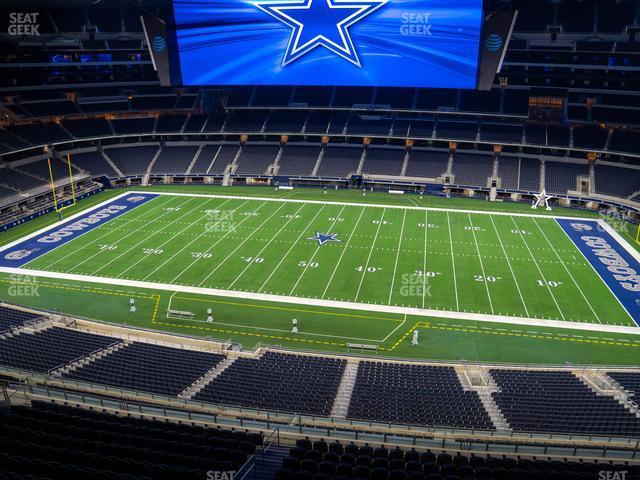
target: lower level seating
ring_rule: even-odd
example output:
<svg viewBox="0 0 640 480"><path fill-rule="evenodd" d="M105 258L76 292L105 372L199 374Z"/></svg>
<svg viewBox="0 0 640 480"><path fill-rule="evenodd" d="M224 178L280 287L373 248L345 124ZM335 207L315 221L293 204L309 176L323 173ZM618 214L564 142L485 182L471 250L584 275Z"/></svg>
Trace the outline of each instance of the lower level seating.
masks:
<svg viewBox="0 0 640 480"><path fill-rule="evenodd" d="M34 320L41 317L41 315L20 310L6 306L0 306L0 333L9 330L10 327L23 325L26 321Z"/></svg>
<svg viewBox="0 0 640 480"><path fill-rule="evenodd" d="M427 366L364 361L360 363L348 413L348 418L385 422L447 427L454 427L484 429L494 429L493 425L476 392L464 390L453 367Z"/></svg>
<svg viewBox="0 0 640 480"><path fill-rule="evenodd" d="M230 431L128 417L120 417L110 414L34 401L31 406L13 406L9 414L0 415L0 479L27 479L32 478L54 480L85 479L110 480L204 480L210 471L236 471L262 442L262 436L241 431Z"/></svg>
<svg viewBox="0 0 640 480"><path fill-rule="evenodd" d="M598 395L569 371L535 371L500 369L494 369L489 372L501 390L492 394L499 408L513 430L531 432L570 433L596 435L629 436L634 437L640 435L640 418L626 409L612 397Z"/></svg>
<svg viewBox="0 0 640 480"><path fill-rule="evenodd" d="M259 359L239 358L195 396L196 400L261 409L327 416L330 414L346 363L343 359L284 354L276 352L268 352Z"/></svg>
<svg viewBox="0 0 640 480"><path fill-rule="evenodd" d="M371 445L357 445L350 443L314 441L304 438L297 441L295 447L291 448L275 475L275 480L309 480L313 479L332 480L355 478L375 480L471 480L481 479L522 480L590 480L600 478L600 472L609 472L609 478L618 478L626 471L625 478L639 479L640 467L634 465L579 462L490 456L486 457L457 453L434 452L430 450L420 451Z"/></svg>

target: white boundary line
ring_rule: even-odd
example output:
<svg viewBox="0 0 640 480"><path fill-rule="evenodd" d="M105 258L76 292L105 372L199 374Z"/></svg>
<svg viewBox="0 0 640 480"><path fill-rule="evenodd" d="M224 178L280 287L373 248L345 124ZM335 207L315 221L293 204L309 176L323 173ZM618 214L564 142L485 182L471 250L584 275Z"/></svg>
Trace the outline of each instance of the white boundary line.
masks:
<svg viewBox="0 0 640 480"><path fill-rule="evenodd" d="M490 307L492 314L495 314L491 295L489 289L487 277L485 271L481 253L479 247L476 236L473 222L469 213L468 217L471 228L471 230L474 240L479 261L481 268L483 279Z"/></svg>
<svg viewBox="0 0 640 480"><path fill-rule="evenodd" d="M0 247L0 252L7 250L25 241L43 234L58 227L62 224L74 219L85 216L89 213L101 208L106 205L127 196L132 195L133 192L124 192L123 194L113 197L90 208L72 215L67 218L44 227L32 233L11 242ZM153 192L135 192L137 194L143 193L148 195Z"/></svg>
<svg viewBox="0 0 640 480"><path fill-rule="evenodd" d="M493 227L505 258L515 284L525 311L526 315L529 316L528 308L527 307L519 285L509 258L496 226L493 218L490 218Z"/></svg>
<svg viewBox="0 0 640 480"><path fill-rule="evenodd" d="M300 297L293 297L277 295L215 289L172 284L158 283L100 277L16 268L0 267L0 273L17 274L39 277L45 277L70 281L88 282L145 289L152 289L173 292L190 293L200 295L218 296L251 300L272 302L345 309L352 310L402 314L484 322L512 324L518 325L605 332L636 335L640 335L640 328L627 326L593 324L556 320L536 319L451 311L425 309L339 301L333 301Z"/></svg>
<svg viewBox="0 0 640 480"><path fill-rule="evenodd" d="M328 205L333 205L395 209L402 209L424 211L424 210L431 211L478 214L487 215L514 216L553 219L555 218L580 221L588 220L595 221L599 220L594 217L578 217L547 215L510 212L502 212L478 210L460 209L452 209L433 207L427 207L404 205L388 205L382 204L330 201L310 200L285 198L232 195L201 194L191 193L157 192L131 191L130 194L149 194L149 193L161 195L186 196L212 198L225 198L271 202L307 203L311 204Z"/></svg>
<svg viewBox="0 0 640 480"><path fill-rule="evenodd" d="M392 281L391 286L389 291L388 304L389 306L391 303L391 301L394 287L398 264L399 257L401 249L403 237L404 228L406 220L406 209L403 214L403 218L398 245L396 253L394 268L392 276Z"/></svg>

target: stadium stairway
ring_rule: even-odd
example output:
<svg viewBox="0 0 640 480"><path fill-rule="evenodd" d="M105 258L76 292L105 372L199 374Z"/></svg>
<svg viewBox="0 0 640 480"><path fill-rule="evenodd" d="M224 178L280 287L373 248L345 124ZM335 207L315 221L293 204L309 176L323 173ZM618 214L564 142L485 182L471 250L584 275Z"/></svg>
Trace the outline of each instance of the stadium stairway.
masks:
<svg viewBox="0 0 640 480"><path fill-rule="evenodd" d="M359 359L348 359L336 396L332 409L331 414L332 417L346 418L348 411L350 402L357 376L359 363Z"/></svg>
<svg viewBox="0 0 640 480"><path fill-rule="evenodd" d="M123 340L122 342L118 342L106 348L97 351L87 356L82 357L59 368L48 373L55 377L61 377L66 374L98 360L114 352L131 344L131 342L127 340Z"/></svg>
<svg viewBox="0 0 640 480"><path fill-rule="evenodd" d="M604 373L597 371L574 371L573 373L586 385L598 395L608 396L612 397L633 414L640 418L640 409L632 397L632 395L613 379Z"/></svg>
<svg viewBox="0 0 640 480"><path fill-rule="evenodd" d="M255 465L253 474L250 473L247 477L253 480L273 480L276 476L276 471L282 467L283 460L289 455L290 448L285 446L276 446L274 445L269 447L265 450L256 452L255 457Z"/></svg>
<svg viewBox="0 0 640 480"><path fill-rule="evenodd" d="M496 430L503 430L510 431L511 428L492 396L492 392L498 392L499 388L491 376L481 369L468 371L470 370L466 368L456 368L456 372L464 391L475 391L478 395Z"/></svg>
<svg viewBox="0 0 640 480"><path fill-rule="evenodd" d="M208 384L234 363L237 358L230 358L228 357L217 365L177 396L180 398L187 399L191 399L198 393Z"/></svg>

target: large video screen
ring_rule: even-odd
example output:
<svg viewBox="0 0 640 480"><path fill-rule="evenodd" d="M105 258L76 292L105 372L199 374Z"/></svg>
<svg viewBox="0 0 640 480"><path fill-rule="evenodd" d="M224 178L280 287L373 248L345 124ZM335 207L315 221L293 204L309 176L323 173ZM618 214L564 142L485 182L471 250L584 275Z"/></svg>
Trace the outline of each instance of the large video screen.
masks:
<svg viewBox="0 0 640 480"><path fill-rule="evenodd" d="M175 33L182 83L186 85L314 85L415 87L472 89L476 87L483 11L481 0L174 0Z"/></svg>

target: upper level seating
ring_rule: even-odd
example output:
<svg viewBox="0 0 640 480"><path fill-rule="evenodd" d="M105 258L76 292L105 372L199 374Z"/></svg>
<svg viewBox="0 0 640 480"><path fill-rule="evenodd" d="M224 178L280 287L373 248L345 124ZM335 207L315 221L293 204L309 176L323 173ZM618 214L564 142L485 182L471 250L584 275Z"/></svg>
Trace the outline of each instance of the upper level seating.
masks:
<svg viewBox="0 0 640 480"><path fill-rule="evenodd" d="M486 187L488 177L492 175L493 157L491 154L476 154L456 152L454 155L453 172L455 175L455 184L470 185Z"/></svg>
<svg viewBox="0 0 640 480"><path fill-rule="evenodd" d="M547 145L552 146L569 147L569 128L561 126L554 126L548 125L546 131L547 129Z"/></svg>
<svg viewBox="0 0 640 480"><path fill-rule="evenodd" d="M547 130L545 125L533 124L527 124L525 128L525 135L527 144L538 145L547 145Z"/></svg>
<svg viewBox="0 0 640 480"><path fill-rule="evenodd" d="M626 409L612 397L598 395L569 371L532 371L491 369L490 373L501 391L492 393L494 399L512 429L519 431L535 432L580 433L593 435L636 436L640 434L640 419Z"/></svg>
<svg viewBox="0 0 640 480"><path fill-rule="evenodd" d="M114 131L118 134L125 134L148 133L152 132L155 121L155 117L143 117L141 118L137 118L115 119L111 121Z"/></svg>
<svg viewBox="0 0 640 480"><path fill-rule="evenodd" d="M508 189L518 189L520 164L520 157L503 156L502 155L499 160L498 175L501 179L501 188Z"/></svg>
<svg viewBox="0 0 640 480"><path fill-rule="evenodd" d="M176 396L198 379L226 358L218 354L163 346L139 342L134 342L80 368L68 372L64 376L71 379L170 396Z"/></svg>
<svg viewBox="0 0 640 480"><path fill-rule="evenodd" d="M155 131L159 133L171 133L180 132L185 123L186 119L186 115L165 115L158 117L158 120Z"/></svg>
<svg viewBox="0 0 640 480"><path fill-rule="evenodd" d="M350 174L356 173L357 169L362 153L362 148L354 147L345 147L327 146L324 150L324 154L317 173L319 176L338 177L344 178Z"/></svg>
<svg viewBox="0 0 640 480"><path fill-rule="evenodd" d="M293 91L292 87L284 86L259 86L255 88L255 93L252 104L254 106L287 106L292 95Z"/></svg>
<svg viewBox="0 0 640 480"><path fill-rule="evenodd" d="M10 150L22 148L29 145L28 144L25 139L19 138L8 130L0 127L0 143L4 150Z"/></svg>
<svg viewBox="0 0 640 480"><path fill-rule="evenodd" d="M27 190L46 184L46 180L34 177L9 168L0 168L0 184L4 184L17 190Z"/></svg>
<svg viewBox="0 0 640 480"><path fill-rule="evenodd" d="M70 177L69 170L69 166L66 161L66 159L63 161L55 158L48 162L45 160L41 160L21 165L17 168L21 171L38 177L46 180L50 178L49 165L50 163L52 173L54 180L58 180ZM75 175L79 173L72 165L72 174Z"/></svg>
<svg viewBox="0 0 640 480"><path fill-rule="evenodd" d="M41 315L0 305L0 334L13 326L22 326L25 322L41 318Z"/></svg>
<svg viewBox="0 0 640 480"><path fill-rule="evenodd" d="M136 110L165 109L170 109L175 107L178 97L174 94L164 94L162 95L151 95L135 96L131 101L132 110Z"/></svg>
<svg viewBox="0 0 640 480"><path fill-rule="evenodd" d="M478 125L474 122L456 122L439 120L436 127L436 134L438 138L461 140L475 141L478 130Z"/></svg>
<svg viewBox="0 0 640 480"><path fill-rule="evenodd" d="M448 367L402 364L362 361L359 365L347 418L370 420L384 422L446 427L475 428L488 430L494 427L476 391L464 391L454 368Z"/></svg>
<svg viewBox="0 0 640 480"><path fill-rule="evenodd" d="M418 89L415 108L422 110L436 110L444 108L451 110L451 109L455 110L457 105L458 92L454 91L435 90L427 89Z"/></svg>
<svg viewBox="0 0 640 480"><path fill-rule="evenodd" d="M603 150L609 133L608 129L599 128L585 125L586 126L577 126L573 128L573 146L577 148L582 148L594 150Z"/></svg>
<svg viewBox="0 0 640 480"><path fill-rule="evenodd" d="M284 133L293 133L302 131L306 119L309 114L307 111L278 110L271 112L267 120L266 131Z"/></svg>
<svg viewBox="0 0 640 480"><path fill-rule="evenodd" d="M80 138L92 137L111 136L112 132L107 120L103 118L89 118L91 119L74 120L66 121L63 123L66 129L72 133L75 137Z"/></svg>
<svg viewBox="0 0 640 480"><path fill-rule="evenodd" d="M553 162L546 162L545 173L545 187L548 192L566 194L567 190L576 190L577 175L588 175L588 168L586 164L565 163Z"/></svg>
<svg viewBox="0 0 640 480"><path fill-rule="evenodd" d="M264 175L269 165L273 163L280 148L280 146L268 145L245 145L243 148L238 161L238 168L236 173L242 175L251 174Z"/></svg>
<svg viewBox="0 0 640 480"><path fill-rule="evenodd" d="M351 115L349 112L340 111L332 113L328 128L328 134L343 135L346 131L348 122Z"/></svg>
<svg viewBox="0 0 640 480"><path fill-rule="evenodd" d="M409 163L405 175L411 177L418 177L435 178L442 175L446 172L449 157L449 153L444 151L434 151L413 149L410 153Z"/></svg>
<svg viewBox="0 0 640 480"><path fill-rule="evenodd" d="M184 128L184 132L201 132L206 123L208 118L208 114L193 114L186 120Z"/></svg>
<svg viewBox="0 0 640 480"><path fill-rule="evenodd" d="M0 462L3 466L0 479L38 479L63 480L67 479L126 480L201 480L207 478L207 471L236 471L262 442L262 436L240 430L232 431L138 418L126 415L121 416L68 406L33 401L31 406L13 406L9 415L0 414Z"/></svg>
<svg viewBox="0 0 640 480"><path fill-rule="evenodd" d="M66 100L62 100L58 101L52 101L32 103L27 103L25 102L21 104L21 108L27 112L30 116L37 117L46 117L56 115L67 115L80 113L76 103Z"/></svg>
<svg viewBox="0 0 640 480"><path fill-rule="evenodd" d="M184 146L164 146L153 167L152 173L167 174L184 174L194 157L199 147L186 145Z"/></svg>
<svg viewBox="0 0 640 480"><path fill-rule="evenodd" d="M540 192L540 161L537 159L526 157L521 157L520 164L519 189L527 191L533 191Z"/></svg>
<svg viewBox="0 0 640 480"><path fill-rule="evenodd" d="M485 141L493 142L501 144L506 143L513 143L518 144L522 143L523 130L521 125L500 124L492 123L482 123L481 128L481 139Z"/></svg>
<svg viewBox="0 0 640 480"><path fill-rule="evenodd" d="M264 111L252 111L238 110L231 113L225 125L224 130L226 132L248 133L253 132L260 132L265 122L268 113Z"/></svg>
<svg viewBox="0 0 640 480"><path fill-rule="evenodd" d="M388 136L390 133L392 122L392 118L380 118L376 116L353 115L350 119L347 131L348 134L354 135L363 134L361 135L382 136Z"/></svg>
<svg viewBox="0 0 640 480"><path fill-rule="evenodd" d="M314 111L308 116L306 124L306 133L312 133L323 134L327 132L331 118L331 112L327 111Z"/></svg>
<svg viewBox="0 0 640 480"><path fill-rule="evenodd" d="M409 129L411 125L411 121L407 119L398 119L396 118L392 125L391 135L397 137L409 137Z"/></svg>
<svg viewBox="0 0 640 480"><path fill-rule="evenodd" d="M640 154L640 133L636 131L632 131L614 130L613 134L611 138L608 150L622 152L627 152Z"/></svg>
<svg viewBox="0 0 640 480"><path fill-rule="evenodd" d="M192 168L191 173L194 174L205 174L209 168L219 149L221 149L221 146L217 144L210 145L205 145L202 149Z"/></svg>
<svg viewBox="0 0 640 480"><path fill-rule="evenodd" d="M280 160L280 167L278 173L280 175L298 175L307 176L311 175L321 149L317 146L305 146L287 145L283 150Z"/></svg>
<svg viewBox="0 0 640 480"><path fill-rule="evenodd" d="M105 175L109 177L118 177L117 173L98 151L91 151L89 152L79 153L71 155L71 160L73 164L91 173L92 176L97 177L95 176Z"/></svg>
<svg viewBox="0 0 640 480"><path fill-rule="evenodd" d="M220 132L228 117L225 113L213 113L208 116L206 121L202 129L203 132Z"/></svg>
<svg viewBox="0 0 640 480"><path fill-rule="evenodd" d="M627 197L640 189L640 169L634 169L596 163L595 168L595 190L597 193L622 197Z"/></svg>
<svg viewBox="0 0 640 480"><path fill-rule="evenodd" d="M463 111L474 112L480 112L497 113L500 109L500 103L501 91L494 89L488 92L472 91L462 92L461 95L460 109Z"/></svg>
<svg viewBox="0 0 640 480"><path fill-rule="evenodd" d="M11 189L7 187L0 185L0 198L6 198L11 197L17 194L17 190Z"/></svg>
<svg viewBox="0 0 640 480"><path fill-rule="evenodd" d="M116 338L85 333L77 330L55 327L51 327L33 334L23 333L0 341L0 364L16 368L40 372L45 372L63 365L81 357L120 341Z"/></svg>
<svg viewBox="0 0 640 480"><path fill-rule="evenodd" d="M640 467L626 464L615 465L587 462L578 462L492 456L487 457L461 454L435 453L430 450L419 451L366 444L358 446L352 443L338 442L328 443L322 440L311 442L309 438L297 439L296 445L290 449L289 455L283 458L281 467L275 472L275 480L284 480L320 478L324 480L341 480L349 478L380 480L398 480L402 479L415 480L452 480L493 479L516 480L539 480L543 479L556 480L575 479L590 480L598 477L602 471L609 471L613 474L634 478L640 473Z"/></svg>
<svg viewBox="0 0 640 480"><path fill-rule="evenodd" d="M17 135L27 140L32 144L37 145L49 144L70 139L69 135L58 125L55 123L50 122L46 123L37 123L21 125L14 125L7 127Z"/></svg>
<svg viewBox="0 0 640 480"><path fill-rule="evenodd" d="M249 86L240 86L232 89L231 94L227 102L227 106L247 106L253 94L255 87Z"/></svg>
<svg viewBox="0 0 640 480"><path fill-rule="evenodd" d="M343 359L286 354L269 351L258 359L239 358L195 396L196 400L264 409L326 416L330 414L346 363Z"/></svg>
<svg viewBox="0 0 640 480"><path fill-rule="evenodd" d="M607 375L613 379L619 384L626 390L635 394L631 397L636 403L640 402L640 373L636 372L607 372Z"/></svg>
<svg viewBox="0 0 640 480"><path fill-rule="evenodd" d="M223 145L219 151L209 172L209 173L214 174L220 174L224 173L226 166L232 162L236 155L238 151L239 147L238 145Z"/></svg>
<svg viewBox="0 0 640 480"><path fill-rule="evenodd" d="M367 87L336 87L335 93L332 106L337 107L348 107L350 108L357 104L363 104L367 105L373 103L373 99L374 89Z"/></svg>
<svg viewBox="0 0 640 480"><path fill-rule="evenodd" d="M435 122L432 120L412 120L410 126L409 132L409 136L413 138L431 138L433 137Z"/></svg>
<svg viewBox="0 0 640 480"><path fill-rule="evenodd" d="M413 88L377 87L375 95L374 103L378 105L389 105L393 108L402 109L411 109L413 105L415 94L415 89Z"/></svg>
<svg viewBox="0 0 640 480"><path fill-rule="evenodd" d="M156 145L146 145L142 146L137 146L113 148L104 149L104 152L118 167L125 175L135 175L144 174L157 151L159 147Z"/></svg>
<svg viewBox="0 0 640 480"><path fill-rule="evenodd" d="M401 172L406 150L402 148L389 148L369 147L363 169L363 173L369 174L388 175L398 176Z"/></svg>
<svg viewBox="0 0 640 480"><path fill-rule="evenodd" d="M317 106L329 106L333 90L333 87L297 86L293 96L293 103L302 103L312 107Z"/></svg>

